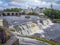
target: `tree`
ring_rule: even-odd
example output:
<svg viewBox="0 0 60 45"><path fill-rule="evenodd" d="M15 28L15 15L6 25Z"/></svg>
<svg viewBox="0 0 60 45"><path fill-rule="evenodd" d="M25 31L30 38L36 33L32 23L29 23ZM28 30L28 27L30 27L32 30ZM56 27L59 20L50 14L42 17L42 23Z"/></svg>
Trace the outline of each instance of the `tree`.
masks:
<svg viewBox="0 0 60 45"><path fill-rule="evenodd" d="M4 9L4 11L9 12L7 11L11 11L11 10L7 8L8 9Z"/></svg>
<svg viewBox="0 0 60 45"><path fill-rule="evenodd" d="M9 12L18 12L22 10L21 8L15 8L7 9L9 8L5 9L4 10L4 11Z"/></svg>
<svg viewBox="0 0 60 45"><path fill-rule="evenodd" d="M44 14L53 19L53 18L57 19L55 18L60 18L60 10L58 10L49 8L44 10Z"/></svg>
<svg viewBox="0 0 60 45"><path fill-rule="evenodd" d="M29 15L39 15L39 14L34 12L30 12L30 13L27 14Z"/></svg>

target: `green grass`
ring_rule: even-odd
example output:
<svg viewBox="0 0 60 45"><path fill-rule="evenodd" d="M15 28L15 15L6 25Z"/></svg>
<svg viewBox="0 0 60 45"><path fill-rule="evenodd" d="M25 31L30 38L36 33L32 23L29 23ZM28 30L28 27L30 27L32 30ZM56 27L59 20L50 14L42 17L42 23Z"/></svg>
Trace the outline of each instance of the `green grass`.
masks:
<svg viewBox="0 0 60 45"><path fill-rule="evenodd" d="M0 45L5 45L1 43L0 43Z"/></svg>
<svg viewBox="0 0 60 45"><path fill-rule="evenodd" d="M45 42L52 45L60 45L60 44L57 43L46 39L37 37L35 36L21 36L23 37L35 39L41 41ZM0 42L0 45L4 45L5 44L1 44Z"/></svg>
<svg viewBox="0 0 60 45"><path fill-rule="evenodd" d="M60 23L60 19L55 19L53 20L57 23Z"/></svg>
<svg viewBox="0 0 60 45"><path fill-rule="evenodd" d="M7 30L6 30L2 27L0 25L0 29L3 30L5 39L7 41L10 37L10 35ZM0 45L4 45L5 42L3 43L0 42Z"/></svg>
<svg viewBox="0 0 60 45"><path fill-rule="evenodd" d="M32 37L28 37L31 38L42 41L52 45L60 45L58 43L45 39L34 36Z"/></svg>
<svg viewBox="0 0 60 45"><path fill-rule="evenodd" d="M6 41L10 38L10 33L9 35L8 31L5 31L5 35Z"/></svg>
<svg viewBox="0 0 60 45"><path fill-rule="evenodd" d="M4 32L6 33L5 36L6 42L10 37L7 31ZM0 45L4 45L5 44L0 42Z"/></svg>
<svg viewBox="0 0 60 45"><path fill-rule="evenodd" d="M42 38L34 36L21 36L23 37L35 39L41 41L45 42L52 45L60 45L60 44L56 43L57 42L52 41Z"/></svg>

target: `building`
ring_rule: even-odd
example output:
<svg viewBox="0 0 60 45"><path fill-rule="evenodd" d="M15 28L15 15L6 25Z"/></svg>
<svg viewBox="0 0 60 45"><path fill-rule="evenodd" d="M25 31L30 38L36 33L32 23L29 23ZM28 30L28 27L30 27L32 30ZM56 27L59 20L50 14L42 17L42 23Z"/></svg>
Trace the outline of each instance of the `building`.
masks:
<svg viewBox="0 0 60 45"><path fill-rule="evenodd" d="M28 9L24 9L25 14L29 14L27 13L33 12L33 9L28 7Z"/></svg>
<svg viewBox="0 0 60 45"><path fill-rule="evenodd" d="M41 8L37 7L33 10L35 13L43 13L43 10L45 10L45 8Z"/></svg>
<svg viewBox="0 0 60 45"><path fill-rule="evenodd" d="M43 12L44 9L45 11L45 8L41 8L37 7L34 9L28 7L28 9L23 9L18 12L12 12L0 11L0 16L19 16L23 14L28 14L32 12L38 13L40 15L44 15Z"/></svg>

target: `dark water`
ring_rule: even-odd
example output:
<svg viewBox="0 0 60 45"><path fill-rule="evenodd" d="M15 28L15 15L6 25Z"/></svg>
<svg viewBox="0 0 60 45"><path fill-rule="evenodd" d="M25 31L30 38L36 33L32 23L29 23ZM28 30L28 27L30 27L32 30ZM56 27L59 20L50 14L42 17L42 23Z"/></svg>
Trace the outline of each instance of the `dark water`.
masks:
<svg viewBox="0 0 60 45"><path fill-rule="evenodd" d="M38 16L32 16L31 14L30 18L26 18L24 17L28 15L22 15L20 16L0 16L0 18L5 19L9 22L8 23L12 25L13 24L18 24L30 21L34 21L34 22L38 20L38 19L41 20L39 19L45 20L47 18L41 18Z"/></svg>
<svg viewBox="0 0 60 45"><path fill-rule="evenodd" d="M37 16L29 16L31 17L27 19L27 18L24 17L27 15L22 15L20 16L0 16L0 20L2 17L2 19L6 19L8 22L8 23L12 24L14 21L15 23L18 22L16 23L20 22L21 23L29 21L37 20L39 17Z"/></svg>

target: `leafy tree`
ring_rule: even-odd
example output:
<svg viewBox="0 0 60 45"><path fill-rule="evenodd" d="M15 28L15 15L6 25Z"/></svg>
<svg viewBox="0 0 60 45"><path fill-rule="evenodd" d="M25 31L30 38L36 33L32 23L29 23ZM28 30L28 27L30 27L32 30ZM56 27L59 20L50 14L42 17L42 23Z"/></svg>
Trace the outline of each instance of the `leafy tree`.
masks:
<svg viewBox="0 0 60 45"><path fill-rule="evenodd" d="M11 10L7 8L8 9L4 9L4 11L9 12L7 11L11 11Z"/></svg>
<svg viewBox="0 0 60 45"><path fill-rule="evenodd" d="M30 12L30 13L27 14L29 15L39 15L39 14L34 12Z"/></svg>
<svg viewBox="0 0 60 45"><path fill-rule="evenodd" d="M7 9L9 8L5 9L4 10L4 11L9 12L18 12L22 10L21 8L15 8Z"/></svg>
<svg viewBox="0 0 60 45"><path fill-rule="evenodd" d="M44 10L44 14L53 19L54 18L55 19L60 18L60 10L58 10L49 8Z"/></svg>

